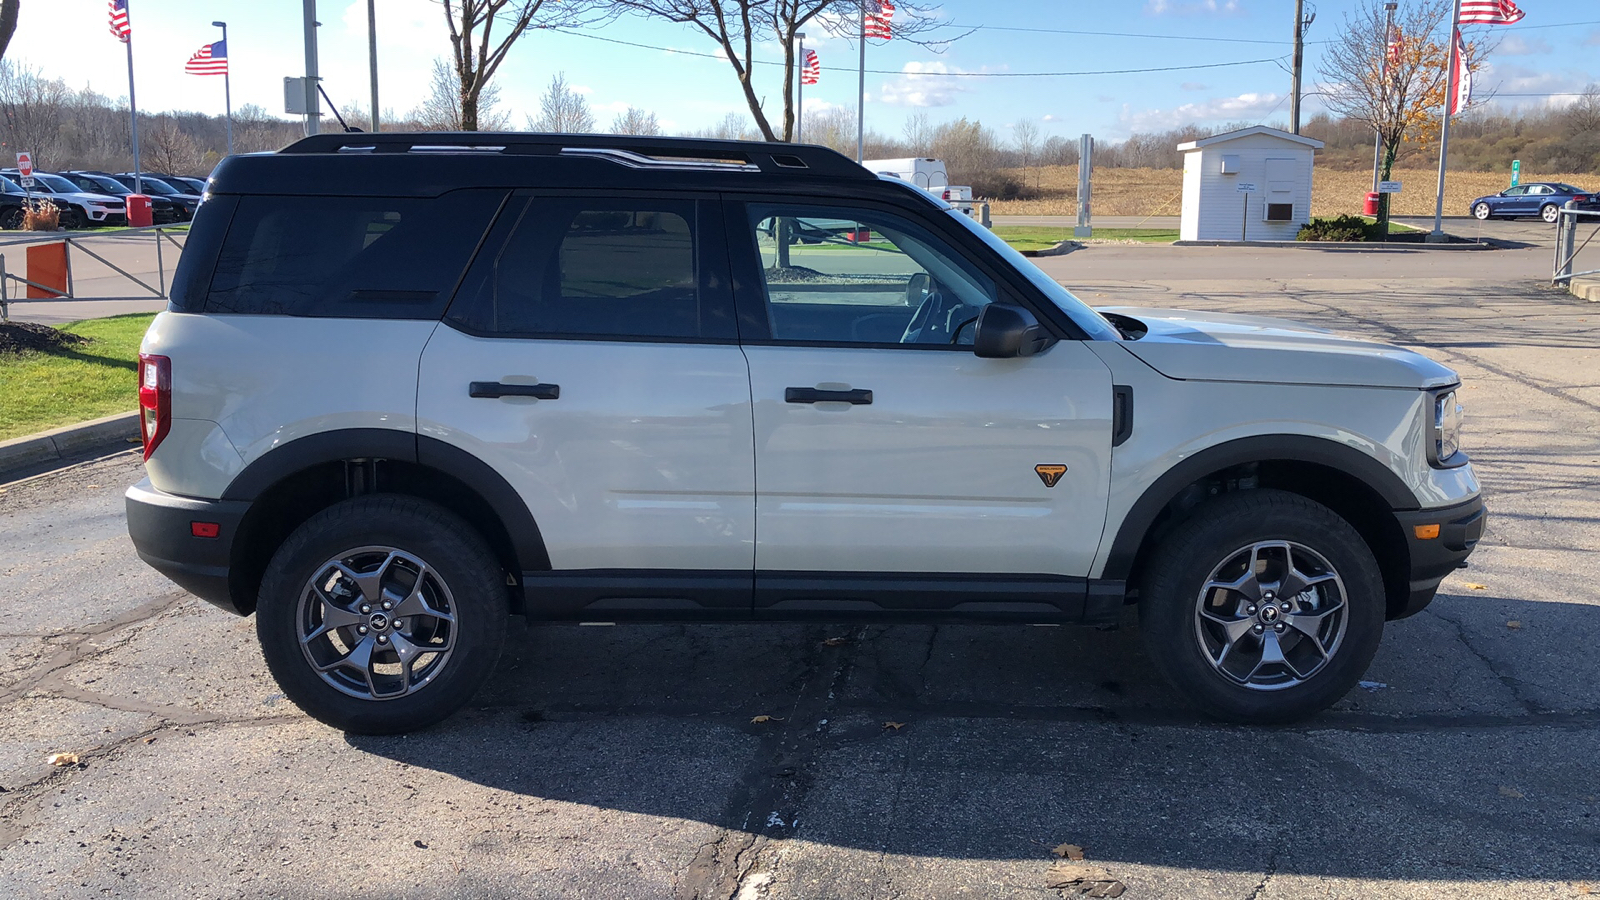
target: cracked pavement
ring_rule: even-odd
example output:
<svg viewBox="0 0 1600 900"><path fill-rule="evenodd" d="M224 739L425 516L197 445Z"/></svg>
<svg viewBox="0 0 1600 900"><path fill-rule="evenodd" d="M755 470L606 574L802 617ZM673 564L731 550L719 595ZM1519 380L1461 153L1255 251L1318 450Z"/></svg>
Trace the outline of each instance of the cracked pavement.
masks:
<svg viewBox="0 0 1600 900"><path fill-rule="evenodd" d="M1040 262L1094 304L1156 305L1284 315L1408 344L1460 370L1467 383L1468 441L1491 505L1489 530L1477 553L1424 614L1389 625L1367 682L1328 713L1293 728L1217 726L1184 709L1148 669L1131 615L1120 631L986 626L711 626L513 627L497 675L466 711L430 731L399 737L350 737L308 720L286 701L265 671L249 620L236 619L184 594L137 560L123 530L121 490L141 476L137 456L128 452L0 487L0 857L0 893L7 897L324 897L1049 898L1050 847L1070 841L1138 898L1584 897L1600 888L1600 448L1600 308L1547 289L1549 245L1495 252L1350 254L1303 251L1104 246ZM50 767L47 756L76 752L78 765Z"/></svg>

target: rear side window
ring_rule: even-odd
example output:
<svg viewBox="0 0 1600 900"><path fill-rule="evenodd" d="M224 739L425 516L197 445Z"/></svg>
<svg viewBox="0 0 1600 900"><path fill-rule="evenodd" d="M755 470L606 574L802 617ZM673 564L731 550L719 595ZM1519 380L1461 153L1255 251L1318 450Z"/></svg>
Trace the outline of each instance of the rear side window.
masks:
<svg viewBox="0 0 1600 900"><path fill-rule="evenodd" d="M695 200L534 198L528 201L493 254L483 253L449 318L474 333L532 337L690 340L732 338L735 332L721 280L707 270L708 249L700 243L702 205Z"/></svg>
<svg viewBox="0 0 1600 900"><path fill-rule="evenodd" d="M240 198L212 276L205 309L209 313L365 318L437 319L502 200L503 191L457 191L435 198L311 197L293 196Z"/></svg>

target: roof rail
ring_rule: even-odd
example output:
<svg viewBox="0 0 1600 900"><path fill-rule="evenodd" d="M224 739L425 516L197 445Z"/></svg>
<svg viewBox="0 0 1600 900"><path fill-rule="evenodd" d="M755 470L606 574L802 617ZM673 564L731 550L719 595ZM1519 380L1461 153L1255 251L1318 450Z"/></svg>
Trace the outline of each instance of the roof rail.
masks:
<svg viewBox="0 0 1600 900"><path fill-rule="evenodd" d="M365 133L324 133L306 137L278 151L282 154L420 153L437 154L557 155L592 157L632 168L766 173L799 176L871 179L874 175L831 148L799 144L609 135L481 132Z"/></svg>

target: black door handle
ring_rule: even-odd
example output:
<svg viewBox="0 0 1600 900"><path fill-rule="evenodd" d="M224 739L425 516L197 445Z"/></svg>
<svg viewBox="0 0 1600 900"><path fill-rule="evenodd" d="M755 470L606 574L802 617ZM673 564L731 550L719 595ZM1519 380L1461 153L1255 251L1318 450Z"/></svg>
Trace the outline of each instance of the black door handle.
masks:
<svg viewBox="0 0 1600 900"><path fill-rule="evenodd" d="M560 386L553 384L509 384L498 382L471 382L469 386L469 396L473 398L498 398L510 396L523 396L543 400L560 399Z"/></svg>
<svg viewBox="0 0 1600 900"><path fill-rule="evenodd" d="M785 401L791 403L843 402L853 405L870 405L873 401L873 391L864 389L834 391L800 387L788 387L785 391Z"/></svg>

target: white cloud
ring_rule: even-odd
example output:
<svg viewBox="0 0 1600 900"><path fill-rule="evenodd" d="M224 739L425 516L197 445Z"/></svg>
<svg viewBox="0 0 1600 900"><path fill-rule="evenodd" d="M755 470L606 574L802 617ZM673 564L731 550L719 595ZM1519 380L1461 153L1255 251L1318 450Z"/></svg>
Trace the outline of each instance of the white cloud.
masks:
<svg viewBox="0 0 1600 900"><path fill-rule="evenodd" d="M1145 7L1145 15L1157 16L1167 14L1186 15L1195 15L1214 14L1233 15L1239 12L1239 0L1147 0Z"/></svg>
<svg viewBox="0 0 1600 900"><path fill-rule="evenodd" d="M917 107L936 107L953 105L956 101L955 95L968 90L959 80L948 75L953 70L942 62L921 63L908 61L903 68L903 74L897 78L882 83L876 99L891 105Z"/></svg>
<svg viewBox="0 0 1600 900"><path fill-rule="evenodd" d="M1519 65L1496 65L1490 62L1474 78L1474 86L1483 85L1493 89L1496 95L1488 105L1500 108L1535 107L1564 108L1575 101L1577 97L1593 80L1587 73L1578 71L1543 71Z"/></svg>
<svg viewBox="0 0 1600 900"><path fill-rule="evenodd" d="M1041 121L1048 123L1062 121L1061 117L1059 117L1053 114L1048 114L1042 117Z"/></svg>
<svg viewBox="0 0 1600 900"><path fill-rule="evenodd" d="M1531 39L1524 38L1519 35L1513 34L1503 39L1495 49L1496 54L1507 56L1532 55L1548 54L1552 52L1552 48L1548 42L1541 38L1536 37Z"/></svg>
<svg viewBox="0 0 1600 900"><path fill-rule="evenodd" d="M570 89L578 95L586 97L594 93L594 89L592 87L584 85L572 85Z"/></svg>
<svg viewBox="0 0 1600 900"><path fill-rule="evenodd" d="M1261 118L1270 113L1284 101L1286 95L1275 93L1252 93L1229 97L1215 98L1199 103L1184 104L1170 109L1148 109L1135 112L1131 106L1125 104L1119 116L1119 125L1130 131L1154 131L1175 128L1186 124Z"/></svg>

